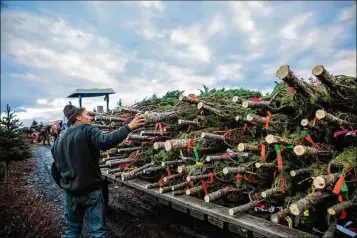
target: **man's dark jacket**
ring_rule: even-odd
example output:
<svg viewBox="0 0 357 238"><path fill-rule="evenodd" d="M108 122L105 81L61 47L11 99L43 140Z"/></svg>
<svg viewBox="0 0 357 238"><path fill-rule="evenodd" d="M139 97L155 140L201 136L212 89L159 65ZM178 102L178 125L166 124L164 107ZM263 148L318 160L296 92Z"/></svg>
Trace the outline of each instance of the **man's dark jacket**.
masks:
<svg viewBox="0 0 357 238"><path fill-rule="evenodd" d="M53 176L61 188L70 193L79 194L91 192L102 187L102 183L101 172L99 166L100 154L100 150L106 150L114 147L124 140L131 131L128 125L123 126L117 130L110 133L106 133L91 125L86 124L84 125L72 126L65 131L55 142L51 150L54 161L51 171Z"/></svg>

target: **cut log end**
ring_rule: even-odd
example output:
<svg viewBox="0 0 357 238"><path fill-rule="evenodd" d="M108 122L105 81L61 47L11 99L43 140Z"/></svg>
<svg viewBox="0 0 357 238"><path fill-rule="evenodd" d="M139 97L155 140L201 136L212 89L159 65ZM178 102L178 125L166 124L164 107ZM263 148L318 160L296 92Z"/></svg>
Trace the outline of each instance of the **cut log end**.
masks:
<svg viewBox="0 0 357 238"><path fill-rule="evenodd" d="M204 198L205 202L210 202L210 200L209 196L206 195Z"/></svg>
<svg viewBox="0 0 357 238"><path fill-rule="evenodd" d="M321 109L316 111L315 115L318 119L322 119L326 117L326 112L323 110Z"/></svg>
<svg viewBox="0 0 357 238"><path fill-rule="evenodd" d="M182 101L185 97L186 96L180 95L179 97L179 101Z"/></svg>
<svg viewBox="0 0 357 238"><path fill-rule="evenodd" d="M247 121L252 121L254 117L253 116L252 114L248 114L246 117Z"/></svg>
<svg viewBox="0 0 357 238"><path fill-rule="evenodd" d="M265 141L269 144L271 144L275 142L274 135L270 134L269 134L265 137Z"/></svg>
<svg viewBox="0 0 357 238"><path fill-rule="evenodd" d="M229 209L229 213L232 217L234 214L234 210L233 209Z"/></svg>
<svg viewBox="0 0 357 238"><path fill-rule="evenodd" d="M330 215L335 216L336 215L336 211L332 208L330 208L327 210Z"/></svg>
<svg viewBox="0 0 357 238"><path fill-rule="evenodd" d="M244 108L248 108L249 107L249 103L246 101L245 100L242 104L242 105Z"/></svg>
<svg viewBox="0 0 357 238"><path fill-rule="evenodd" d="M320 189L324 188L326 185L324 178L320 176L316 177L313 181L313 184L315 188Z"/></svg>
<svg viewBox="0 0 357 238"><path fill-rule="evenodd" d="M156 150L159 148L159 144L156 142L153 144L153 148Z"/></svg>
<svg viewBox="0 0 357 238"><path fill-rule="evenodd" d="M304 155L306 151L305 147L301 145L298 145L293 148L295 149L293 149L295 154L299 156Z"/></svg>
<svg viewBox="0 0 357 238"><path fill-rule="evenodd" d="M163 192L163 188L160 188L159 191L161 195Z"/></svg>
<svg viewBox="0 0 357 238"><path fill-rule="evenodd" d="M237 122L241 120L241 117L240 116L236 116L235 119Z"/></svg>
<svg viewBox="0 0 357 238"><path fill-rule="evenodd" d="M223 168L223 174L226 174L224 175L228 174L229 170L228 172L228 168Z"/></svg>
<svg viewBox="0 0 357 238"><path fill-rule="evenodd" d="M188 176L187 175L186 181L189 182L190 182L191 178Z"/></svg>
<svg viewBox="0 0 357 238"><path fill-rule="evenodd" d="M182 121L180 118L178 121L179 126L180 124L181 126Z"/></svg>
<svg viewBox="0 0 357 238"><path fill-rule="evenodd" d="M292 170L291 172L290 170L290 175L293 177L297 176L296 175L296 171Z"/></svg>
<svg viewBox="0 0 357 238"><path fill-rule="evenodd" d="M292 214L296 216L298 216L300 213L300 211L297 205L296 204L292 204L289 208L291 214Z"/></svg>
<svg viewBox="0 0 357 238"><path fill-rule="evenodd" d="M234 96L232 100L232 101L236 103L240 101L240 98L238 96Z"/></svg>
<svg viewBox="0 0 357 238"><path fill-rule="evenodd" d="M188 188L185 193L187 194L185 195L190 195L190 190Z"/></svg>
<svg viewBox="0 0 357 238"><path fill-rule="evenodd" d="M201 134L201 138L204 138L206 135L203 131Z"/></svg>
<svg viewBox="0 0 357 238"><path fill-rule="evenodd" d="M314 76L320 76L324 71L324 67L321 65L317 65L319 66L316 66L313 68L312 73Z"/></svg>
<svg viewBox="0 0 357 238"><path fill-rule="evenodd" d="M177 172L181 174L182 172L183 174L183 167L182 166L178 166L177 171Z"/></svg>
<svg viewBox="0 0 357 238"><path fill-rule="evenodd" d="M265 198L267 197L267 193L266 192L262 192L261 195L264 199Z"/></svg>
<svg viewBox="0 0 357 238"><path fill-rule="evenodd" d="M198 102L197 108L199 109L203 108L203 103L201 101L199 104Z"/></svg>
<svg viewBox="0 0 357 238"><path fill-rule="evenodd" d="M281 66L278 71L277 70L276 77L277 77L282 80L282 79L286 78L289 74L289 72L290 70L288 65L283 65L285 66Z"/></svg>
<svg viewBox="0 0 357 238"><path fill-rule="evenodd" d="M261 167L261 163L257 162L258 163L255 163L256 168L260 168Z"/></svg>
<svg viewBox="0 0 357 238"><path fill-rule="evenodd" d="M209 156L207 156L206 159L207 162L210 162L211 161L211 157Z"/></svg>
<svg viewBox="0 0 357 238"><path fill-rule="evenodd" d="M243 152L245 148L244 143L240 143L239 145L238 143L238 151L242 152L242 150Z"/></svg>
<svg viewBox="0 0 357 238"><path fill-rule="evenodd" d="M277 215L276 214L272 214L274 215L271 215L270 219L272 222L277 224L278 222L279 224L279 219Z"/></svg>
<svg viewBox="0 0 357 238"><path fill-rule="evenodd" d="M300 121L302 122L300 124L304 127L306 127L308 125L309 121L308 119L304 119Z"/></svg>
<svg viewBox="0 0 357 238"><path fill-rule="evenodd" d="M166 141L164 146L166 151L171 151L172 147L171 142L170 141Z"/></svg>

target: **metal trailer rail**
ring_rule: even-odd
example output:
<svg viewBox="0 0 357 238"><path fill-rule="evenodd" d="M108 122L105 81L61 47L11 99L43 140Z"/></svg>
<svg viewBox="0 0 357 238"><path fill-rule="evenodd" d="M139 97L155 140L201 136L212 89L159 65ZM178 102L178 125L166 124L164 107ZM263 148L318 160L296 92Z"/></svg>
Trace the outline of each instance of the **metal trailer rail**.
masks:
<svg viewBox="0 0 357 238"><path fill-rule="evenodd" d="M127 181L123 181L119 179L116 179L106 174L102 174L103 179L104 179L111 183L136 189L157 201L173 208L179 211L190 214L192 216L201 220L205 220L223 229L226 225L230 231L238 234L243 237L253 238L254 237L318 237L311 234L298 230L294 229L278 224L273 223L267 220L244 213L236 216L229 216L227 208L213 203L208 203L194 197L185 195L175 196L170 193L166 193L160 194L158 189L146 189L147 182L140 179L135 179Z"/></svg>

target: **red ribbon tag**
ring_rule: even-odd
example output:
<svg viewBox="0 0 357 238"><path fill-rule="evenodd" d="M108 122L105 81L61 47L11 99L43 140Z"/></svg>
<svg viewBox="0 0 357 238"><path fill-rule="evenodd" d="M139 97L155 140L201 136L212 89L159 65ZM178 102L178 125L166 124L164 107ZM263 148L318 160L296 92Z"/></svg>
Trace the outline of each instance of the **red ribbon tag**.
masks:
<svg viewBox="0 0 357 238"><path fill-rule="evenodd" d="M204 192L205 195L209 194L208 193L206 185L206 182L203 180L201 180L201 182Z"/></svg>
<svg viewBox="0 0 357 238"><path fill-rule="evenodd" d="M344 175L339 177L338 181L336 183L334 188L332 192L336 194L339 194L342 186L343 186L343 185L345 181L345 177L348 170L348 164L345 168L344 173Z"/></svg>
<svg viewBox="0 0 357 238"><path fill-rule="evenodd" d="M287 91L290 93L293 93L294 92L294 88L292 87L288 87Z"/></svg>
<svg viewBox="0 0 357 238"><path fill-rule="evenodd" d="M121 124L121 125L125 125L129 120L129 118L126 118Z"/></svg>
<svg viewBox="0 0 357 238"><path fill-rule="evenodd" d="M187 133L191 131L193 128L193 126L191 125L189 125L187 131Z"/></svg>
<svg viewBox="0 0 357 238"><path fill-rule="evenodd" d="M285 180L282 176L280 179L281 185L282 194L286 193L285 192Z"/></svg>
<svg viewBox="0 0 357 238"><path fill-rule="evenodd" d="M319 119L316 117L315 117L312 122L313 125L315 125L317 120Z"/></svg>
<svg viewBox="0 0 357 238"><path fill-rule="evenodd" d="M281 171L283 168L283 161L281 153L281 152L280 148L277 155L278 167L278 171Z"/></svg>
<svg viewBox="0 0 357 238"><path fill-rule="evenodd" d="M161 122L157 122L155 125L155 134L156 132L157 127L159 127L161 137L163 134L163 130L162 123Z"/></svg>
<svg viewBox="0 0 357 238"><path fill-rule="evenodd" d="M265 129L268 129L269 127L269 120L270 120L272 115L271 114L268 110L267 114L269 115L266 116L266 120Z"/></svg>
<svg viewBox="0 0 357 238"><path fill-rule="evenodd" d="M275 179L277 172L277 170L274 170L273 176Z"/></svg>
<svg viewBox="0 0 357 238"><path fill-rule="evenodd" d="M209 172L209 175L210 179L208 183L208 184L212 184L214 181L214 174L211 172Z"/></svg>
<svg viewBox="0 0 357 238"><path fill-rule="evenodd" d="M261 144L261 151L260 156L261 160L265 161L265 155L266 151L265 153L266 145L265 144Z"/></svg>
<svg viewBox="0 0 357 238"><path fill-rule="evenodd" d="M344 210L341 212L340 219L345 219L347 216L346 212ZM339 194L338 199L341 204L343 201L343 199L341 195L340 196Z"/></svg>
<svg viewBox="0 0 357 238"><path fill-rule="evenodd" d="M258 198L258 194L256 192L255 196L256 194L256 206L260 207L261 208L265 208L265 206L261 203L260 203Z"/></svg>
<svg viewBox="0 0 357 238"><path fill-rule="evenodd" d="M232 132L231 128L230 130L227 130L226 134L225 132L225 136L226 136L230 137L232 133Z"/></svg>
<svg viewBox="0 0 357 238"><path fill-rule="evenodd" d="M243 132L245 132L247 128L247 123L245 123L243 128Z"/></svg>
<svg viewBox="0 0 357 238"><path fill-rule="evenodd" d="M307 136L304 138L316 148L320 151L321 151L321 148L314 142L310 136Z"/></svg>
<svg viewBox="0 0 357 238"><path fill-rule="evenodd" d="M242 179L249 182L254 183L258 182L257 181L246 176L245 175L243 176L239 174L238 173L235 177L235 179L237 182L241 179Z"/></svg>
<svg viewBox="0 0 357 238"><path fill-rule="evenodd" d="M171 173L170 168L167 168L168 175L166 176L171 176Z"/></svg>
<svg viewBox="0 0 357 238"><path fill-rule="evenodd" d="M192 151L191 150L191 145L192 147L192 149L195 145L195 143L193 139L191 137L189 140L188 138L187 151L188 152Z"/></svg>

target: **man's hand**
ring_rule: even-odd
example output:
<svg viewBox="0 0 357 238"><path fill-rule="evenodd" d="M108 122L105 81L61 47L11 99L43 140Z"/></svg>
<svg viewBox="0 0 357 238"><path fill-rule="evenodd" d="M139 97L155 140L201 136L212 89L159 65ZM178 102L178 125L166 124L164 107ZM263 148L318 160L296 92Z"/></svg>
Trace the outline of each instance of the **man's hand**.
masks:
<svg viewBox="0 0 357 238"><path fill-rule="evenodd" d="M131 130L135 129L144 125L145 125L145 119L142 115L138 114L136 114L136 116L134 118L128 125Z"/></svg>

